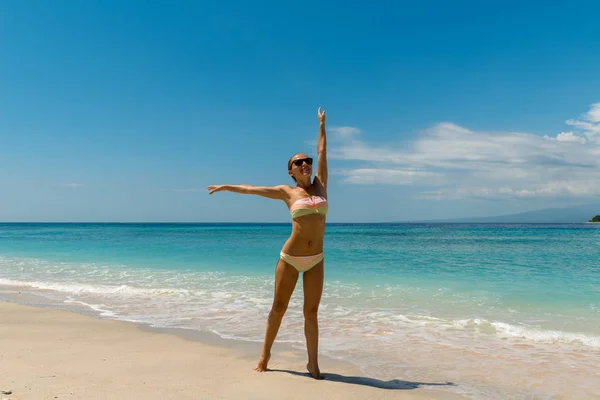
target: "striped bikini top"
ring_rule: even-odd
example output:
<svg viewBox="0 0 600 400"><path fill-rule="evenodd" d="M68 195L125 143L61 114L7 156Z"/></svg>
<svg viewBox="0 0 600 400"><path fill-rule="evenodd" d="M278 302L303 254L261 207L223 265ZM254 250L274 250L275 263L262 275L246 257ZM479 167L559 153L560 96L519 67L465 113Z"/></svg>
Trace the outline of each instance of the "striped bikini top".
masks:
<svg viewBox="0 0 600 400"><path fill-rule="evenodd" d="M300 217L311 214L320 214L324 215L327 214L328 208L328 204L327 200L323 197L319 196L312 196L307 198L303 198L295 201L290 208L290 212L293 220Z"/></svg>

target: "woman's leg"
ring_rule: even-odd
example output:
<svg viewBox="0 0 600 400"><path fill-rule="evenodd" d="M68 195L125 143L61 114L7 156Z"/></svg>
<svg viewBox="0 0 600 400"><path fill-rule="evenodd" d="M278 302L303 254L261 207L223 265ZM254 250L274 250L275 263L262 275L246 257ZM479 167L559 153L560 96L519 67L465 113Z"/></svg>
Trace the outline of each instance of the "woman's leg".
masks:
<svg viewBox="0 0 600 400"><path fill-rule="evenodd" d="M318 341L319 337L318 320L317 314L323 290L324 270L324 261L322 261L306 272L305 271L303 276L304 298L304 307L303 307L305 322L305 333L308 355L308 361L307 368L311 375L316 379L322 379L318 364Z"/></svg>
<svg viewBox="0 0 600 400"><path fill-rule="evenodd" d="M256 371L262 372L266 371L271 352L272 345L276 337L283 317L286 311L292 294L296 285L299 273L294 267L279 259L276 269L275 280L275 289L273 305L268 317L265 338L260 360L255 368Z"/></svg>

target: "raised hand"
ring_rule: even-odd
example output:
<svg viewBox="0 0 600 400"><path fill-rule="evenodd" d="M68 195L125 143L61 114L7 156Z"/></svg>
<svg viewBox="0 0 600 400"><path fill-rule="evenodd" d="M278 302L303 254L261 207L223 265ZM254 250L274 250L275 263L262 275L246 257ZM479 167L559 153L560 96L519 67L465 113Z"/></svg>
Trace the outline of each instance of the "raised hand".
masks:
<svg viewBox="0 0 600 400"><path fill-rule="evenodd" d="M319 121L323 124L325 124L326 118L326 110L322 110L322 107L319 107L318 111L318 115Z"/></svg>
<svg viewBox="0 0 600 400"><path fill-rule="evenodd" d="M213 194L213 193L225 190L225 185L211 185L207 187L209 194Z"/></svg>

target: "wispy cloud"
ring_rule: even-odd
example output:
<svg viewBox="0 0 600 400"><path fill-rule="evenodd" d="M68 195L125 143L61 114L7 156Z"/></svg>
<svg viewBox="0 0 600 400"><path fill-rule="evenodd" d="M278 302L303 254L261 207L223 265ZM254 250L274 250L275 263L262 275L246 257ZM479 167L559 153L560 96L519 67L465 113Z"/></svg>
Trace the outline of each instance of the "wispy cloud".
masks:
<svg viewBox="0 0 600 400"><path fill-rule="evenodd" d="M590 106L590 110L577 119L570 119L566 121L567 124L579 129L581 133L589 140L600 144L600 101L599 103L595 103Z"/></svg>
<svg viewBox="0 0 600 400"><path fill-rule="evenodd" d="M509 199L516 198L521 199L545 197L547 198L562 197L583 197L600 196L600 188L594 185L590 185L590 181L556 181L543 184L531 184L531 188L497 187L461 187L449 189L447 188L423 192L420 198L440 200L445 199L461 199L465 198L488 199Z"/></svg>
<svg viewBox="0 0 600 400"><path fill-rule="evenodd" d="M600 196L600 103L591 104L590 110L577 119L566 121L575 131L562 132L554 136L542 136L517 132L495 132L475 131L450 123L439 123L424 131L414 140L401 147L379 146L371 145L360 139L358 129L345 127L343 131L352 133L339 135L340 141L330 150L331 158L362 163L359 167L335 171L351 184L412 184L429 187L420 195L425 198L439 199L452 198L488 198L583 197Z"/></svg>
<svg viewBox="0 0 600 400"><path fill-rule="evenodd" d="M426 178L430 183L436 181L441 175L431 172L393 169L373 168L360 168L362 169L344 170L335 171L339 174L346 176L346 182L356 184L382 184L380 183L401 185L406 184L414 184Z"/></svg>
<svg viewBox="0 0 600 400"><path fill-rule="evenodd" d="M61 184L58 184L57 186L65 188L76 188L83 187L84 185L80 183L65 183Z"/></svg>
<svg viewBox="0 0 600 400"><path fill-rule="evenodd" d="M358 135L361 131L357 128L348 126L334 127L336 126L328 128L329 133L333 134L335 136L343 138L349 138Z"/></svg>
<svg viewBox="0 0 600 400"><path fill-rule="evenodd" d="M545 138L553 140L568 142L578 142L583 144L587 142L587 138L579 136L570 131L568 132L562 132L555 137L556 138L545 136Z"/></svg>

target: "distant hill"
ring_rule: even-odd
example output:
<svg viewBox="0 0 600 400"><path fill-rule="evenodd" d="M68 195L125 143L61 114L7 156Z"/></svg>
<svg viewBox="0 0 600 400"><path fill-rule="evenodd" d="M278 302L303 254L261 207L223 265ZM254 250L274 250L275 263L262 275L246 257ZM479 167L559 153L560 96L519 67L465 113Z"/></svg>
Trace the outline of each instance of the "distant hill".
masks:
<svg viewBox="0 0 600 400"><path fill-rule="evenodd" d="M426 222L475 223L584 223L589 221L594 216L600 213L600 203L594 203L575 207L563 208L550 208L527 212L508 215L484 217L465 218L430 221Z"/></svg>

